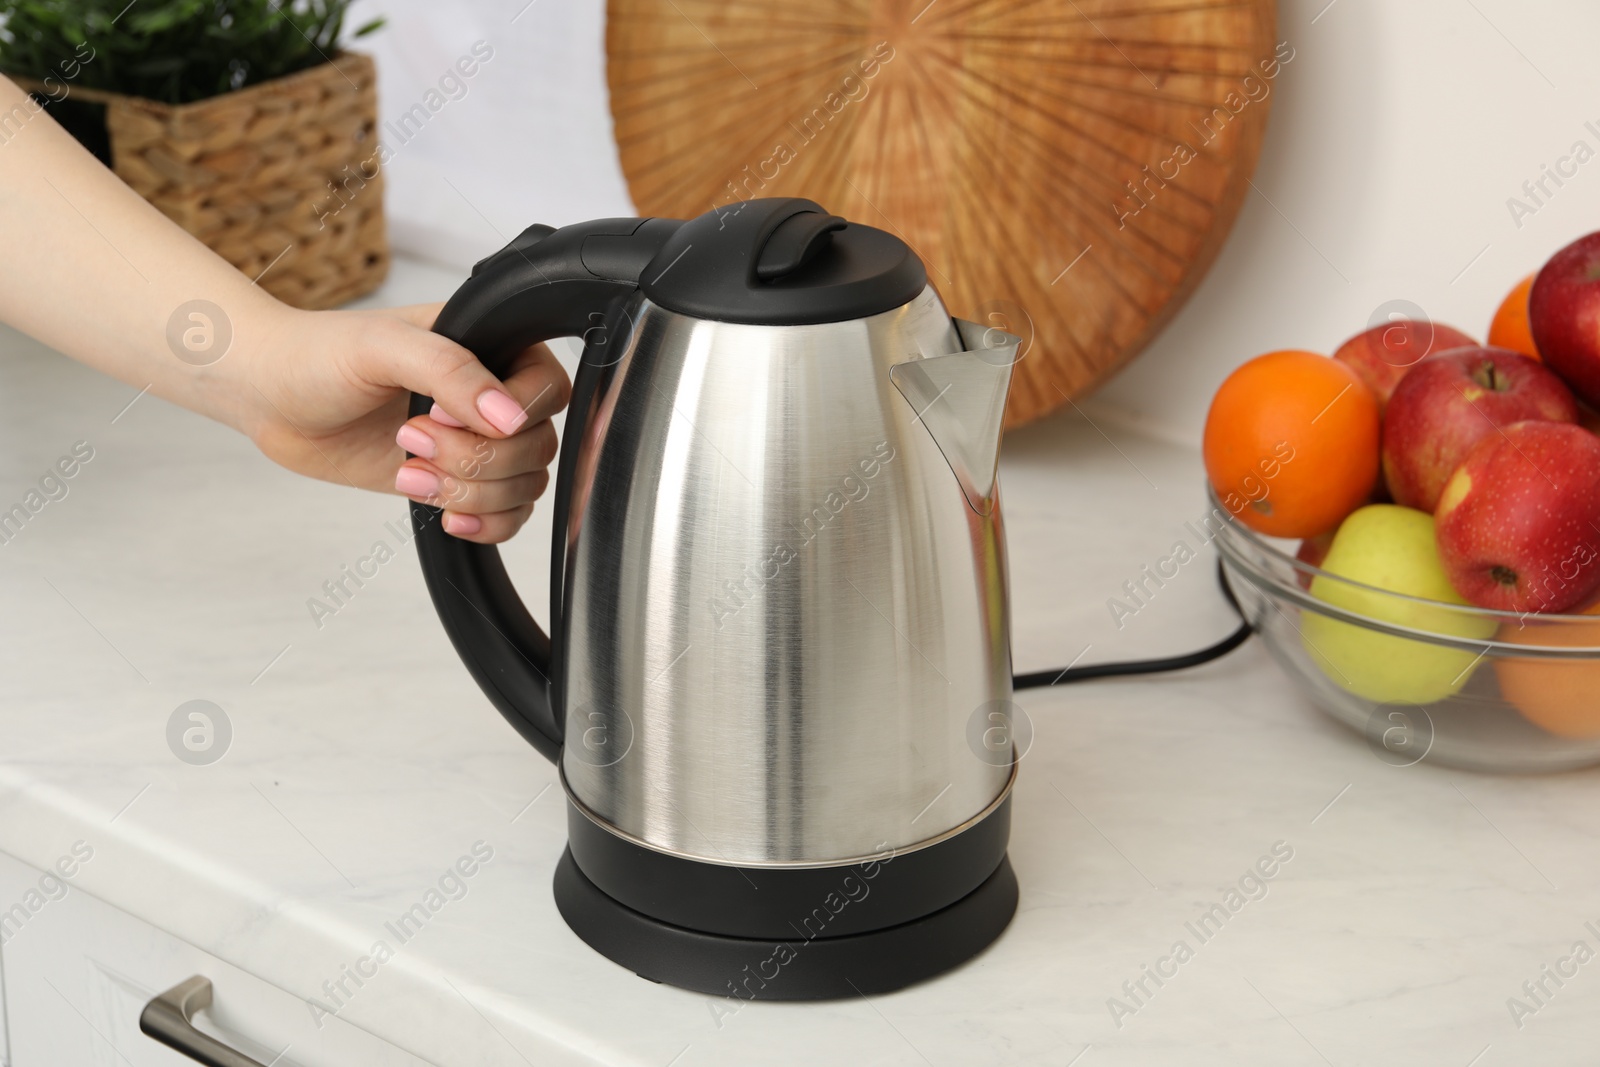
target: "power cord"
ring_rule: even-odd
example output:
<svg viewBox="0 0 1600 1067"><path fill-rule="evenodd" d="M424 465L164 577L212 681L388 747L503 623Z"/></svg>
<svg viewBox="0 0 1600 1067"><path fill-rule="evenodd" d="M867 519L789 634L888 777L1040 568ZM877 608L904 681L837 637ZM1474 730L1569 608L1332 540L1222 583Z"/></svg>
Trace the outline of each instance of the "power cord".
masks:
<svg viewBox="0 0 1600 1067"><path fill-rule="evenodd" d="M1252 634L1252 626L1245 618L1226 576L1220 557L1216 569L1218 583L1224 596L1241 620L1241 624L1231 635L1215 644L1191 653L1172 657L1142 660L1113 662L1017 675L1013 679L1013 690L1068 684L1102 678L1160 673L1191 668L1221 658L1240 646Z"/></svg>

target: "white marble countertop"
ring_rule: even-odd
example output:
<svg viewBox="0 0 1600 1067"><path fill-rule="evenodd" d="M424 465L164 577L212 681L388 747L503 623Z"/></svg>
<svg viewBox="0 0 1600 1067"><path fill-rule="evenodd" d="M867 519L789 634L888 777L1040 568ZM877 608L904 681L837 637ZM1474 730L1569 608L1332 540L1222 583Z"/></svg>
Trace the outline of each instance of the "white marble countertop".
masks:
<svg viewBox="0 0 1600 1067"><path fill-rule="evenodd" d="M95 455L0 553L0 851L43 868L81 837L97 850L73 885L301 997L314 997L480 840L494 857L338 1014L436 1064L693 1064L1118 1065L1591 1063L1600 1029L1600 964L1582 969L1519 1028L1506 1002L1581 939L1600 947L1584 923L1600 918L1600 774L1505 778L1387 764L1300 698L1254 641L1223 662L1169 677L1098 683L1023 696L1038 736L1019 773L1011 856L1023 887L1016 920L992 949L951 975L891 996L816 1005L752 1004L730 1016L710 998L644 982L589 950L560 921L549 891L565 828L555 773L487 704L448 645L407 546L319 629L306 602L379 540L399 549L402 502L301 479L275 468L227 430L105 380L10 332L0 337L1 511L82 440ZM1198 456L1077 414L1012 434L1003 461L1019 669L1183 651L1209 643L1233 626L1203 555L1119 632L1105 602L1203 512ZM173 709L192 698L214 701L230 716L234 738L220 763L193 767L173 757L165 733ZM1187 927L1274 849L1293 856L1216 934L1201 942ZM507 553L529 603L544 602L547 508ZM380 301L443 298L457 279L419 264L400 264ZM1181 939L1193 952L1162 985L1126 992Z"/></svg>

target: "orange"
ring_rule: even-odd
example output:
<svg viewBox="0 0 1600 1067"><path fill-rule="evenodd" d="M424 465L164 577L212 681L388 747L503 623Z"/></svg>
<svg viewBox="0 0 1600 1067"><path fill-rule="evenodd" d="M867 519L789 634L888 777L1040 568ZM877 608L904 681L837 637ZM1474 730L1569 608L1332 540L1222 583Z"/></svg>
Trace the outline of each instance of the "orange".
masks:
<svg viewBox="0 0 1600 1067"><path fill-rule="evenodd" d="M1509 657L1497 659L1495 665L1502 696L1514 705L1524 717L1553 735L1574 739L1600 736L1600 658L1593 660L1530 659ZM1539 624L1535 615L1527 626L1511 620L1502 626L1498 639L1511 644L1600 648L1600 618L1594 623ZM1600 615L1600 603L1583 610L1584 615Z"/></svg>
<svg viewBox="0 0 1600 1067"><path fill-rule="evenodd" d="M1252 529L1277 538L1311 538L1333 529L1354 509L1367 501L1377 481L1379 465L1379 411L1375 394L1348 365L1309 351L1287 350L1268 353L1241 365L1225 380L1213 399L1204 430L1203 457L1210 482L1227 510Z"/></svg>
<svg viewBox="0 0 1600 1067"><path fill-rule="evenodd" d="M1534 343L1529 322L1528 305L1529 291L1536 275L1530 274L1515 286L1500 304L1492 320L1487 339L1487 345L1510 349L1537 360L1541 358Z"/></svg>

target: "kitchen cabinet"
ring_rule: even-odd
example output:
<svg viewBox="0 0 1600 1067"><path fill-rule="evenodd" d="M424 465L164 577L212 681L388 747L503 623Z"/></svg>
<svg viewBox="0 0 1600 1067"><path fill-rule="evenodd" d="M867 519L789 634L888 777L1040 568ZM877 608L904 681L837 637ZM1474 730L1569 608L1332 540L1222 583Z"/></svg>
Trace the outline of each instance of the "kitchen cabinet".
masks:
<svg viewBox="0 0 1600 1067"><path fill-rule="evenodd" d="M335 1017L318 1016L304 1000L256 978L71 886L71 881L0 855L0 907L7 908L0 958L5 1002L6 1067L191 1067L199 1061L157 1042L140 1031L140 1014L153 998L194 977L211 982L213 1003L195 1016L196 1027L262 1064L287 1067L422 1067L423 1061Z"/></svg>

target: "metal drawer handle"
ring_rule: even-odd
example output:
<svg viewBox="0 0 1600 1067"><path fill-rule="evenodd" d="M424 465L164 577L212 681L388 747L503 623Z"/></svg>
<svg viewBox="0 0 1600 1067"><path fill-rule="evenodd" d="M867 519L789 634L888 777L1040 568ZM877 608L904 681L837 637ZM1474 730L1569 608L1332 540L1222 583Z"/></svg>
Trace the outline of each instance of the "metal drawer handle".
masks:
<svg viewBox="0 0 1600 1067"><path fill-rule="evenodd" d="M202 976L194 976L150 1000L140 1014L140 1029L146 1035L207 1067L265 1067L260 1062L237 1051L195 1028L191 1021L193 1013L211 1006L213 989L210 980Z"/></svg>

